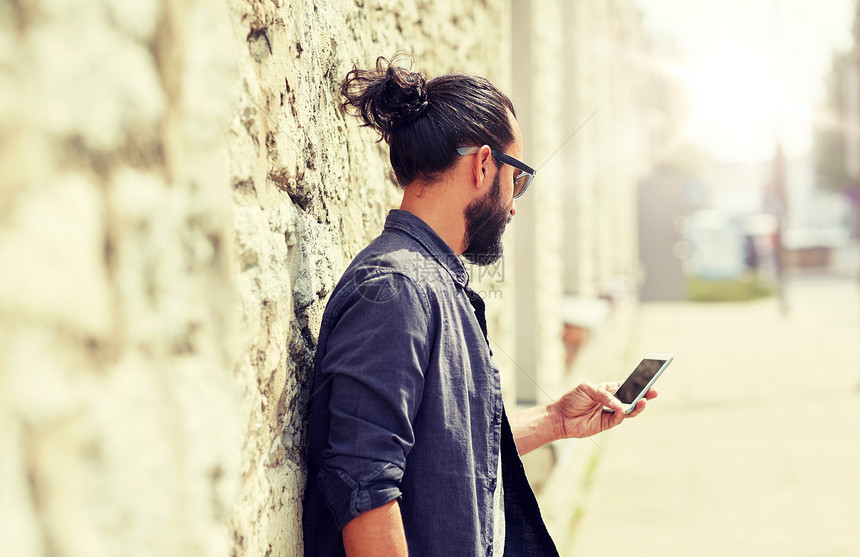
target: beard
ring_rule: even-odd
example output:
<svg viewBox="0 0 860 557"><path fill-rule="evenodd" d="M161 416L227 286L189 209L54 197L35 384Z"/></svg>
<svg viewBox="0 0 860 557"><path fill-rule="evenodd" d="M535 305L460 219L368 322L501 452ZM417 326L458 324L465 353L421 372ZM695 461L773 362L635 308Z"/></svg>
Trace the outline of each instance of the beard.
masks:
<svg viewBox="0 0 860 557"><path fill-rule="evenodd" d="M484 197L473 201L467 206L464 212L466 223L466 248L462 254L468 261L476 265L483 266L492 264L499 260L503 253L502 235L507 224L511 219L507 208L502 204L500 182L500 173L497 173L490 190Z"/></svg>

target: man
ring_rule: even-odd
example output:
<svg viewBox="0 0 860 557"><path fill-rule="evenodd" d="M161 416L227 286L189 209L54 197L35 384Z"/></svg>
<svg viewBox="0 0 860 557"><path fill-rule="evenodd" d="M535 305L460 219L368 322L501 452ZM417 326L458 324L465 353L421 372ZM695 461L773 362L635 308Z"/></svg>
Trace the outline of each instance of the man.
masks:
<svg viewBox="0 0 860 557"><path fill-rule="evenodd" d="M351 70L342 87L344 110L353 110L389 144L392 167L404 193L400 209L389 212L383 232L352 261L331 296L323 318L317 351L309 430L310 454L304 521L306 555L390 556L507 555L557 555L518 457L555 439L591 436L643 411L645 399L627 416L613 394L618 384L581 384L557 401L506 417L498 372L488 344L483 300L468 287L468 275L459 255L477 264L491 264L502 255L501 233L516 211L515 199L525 192L536 172L521 161L522 139L511 101L485 79L469 76L443 76L430 80L380 57L375 70Z"/></svg>

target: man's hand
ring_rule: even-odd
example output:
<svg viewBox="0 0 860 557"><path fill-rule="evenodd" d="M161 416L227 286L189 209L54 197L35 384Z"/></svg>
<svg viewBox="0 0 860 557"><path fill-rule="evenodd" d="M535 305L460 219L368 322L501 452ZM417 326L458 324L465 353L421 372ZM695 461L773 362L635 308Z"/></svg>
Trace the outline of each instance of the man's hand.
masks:
<svg viewBox="0 0 860 557"><path fill-rule="evenodd" d="M648 400L655 398L659 394L653 387L637 404L634 410L629 414L624 414L624 405L612 395L620 386L620 382L608 382L597 384L583 383L568 392L551 406L551 410L555 417L557 438L582 438L591 436L616 426L626 418L635 417L645 409ZM614 413L604 412L603 407L614 409Z"/></svg>

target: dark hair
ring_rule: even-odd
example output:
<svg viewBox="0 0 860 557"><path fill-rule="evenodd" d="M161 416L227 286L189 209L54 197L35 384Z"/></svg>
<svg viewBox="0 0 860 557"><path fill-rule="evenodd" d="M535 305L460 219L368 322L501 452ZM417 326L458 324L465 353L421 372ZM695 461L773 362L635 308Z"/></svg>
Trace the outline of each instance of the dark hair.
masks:
<svg viewBox="0 0 860 557"><path fill-rule="evenodd" d="M391 163L399 184L404 187L417 178L434 179L454 164L457 146L486 145L503 152L515 138L506 111L516 114L511 100L485 78L466 75L444 75L428 81L421 73L396 65L403 56L398 54L390 61L383 57L378 57L375 70L362 70L355 67L347 75L341 87L343 97L342 110L361 118L366 126L374 128L389 145Z"/></svg>

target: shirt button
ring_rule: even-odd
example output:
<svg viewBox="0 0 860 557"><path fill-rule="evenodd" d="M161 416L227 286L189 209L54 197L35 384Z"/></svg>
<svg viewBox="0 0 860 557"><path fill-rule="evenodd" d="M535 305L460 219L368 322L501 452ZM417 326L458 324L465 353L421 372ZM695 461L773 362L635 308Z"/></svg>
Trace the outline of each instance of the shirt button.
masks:
<svg viewBox="0 0 860 557"><path fill-rule="evenodd" d="M494 417L494 421L497 425L502 423L502 415L499 411L499 413L496 413Z"/></svg>
<svg viewBox="0 0 860 557"><path fill-rule="evenodd" d="M493 553L493 546L491 543L487 548L487 555L492 555Z"/></svg>
<svg viewBox="0 0 860 557"><path fill-rule="evenodd" d="M493 479L491 479L489 483L490 487L491 490L495 490L497 483L497 481L494 477Z"/></svg>

